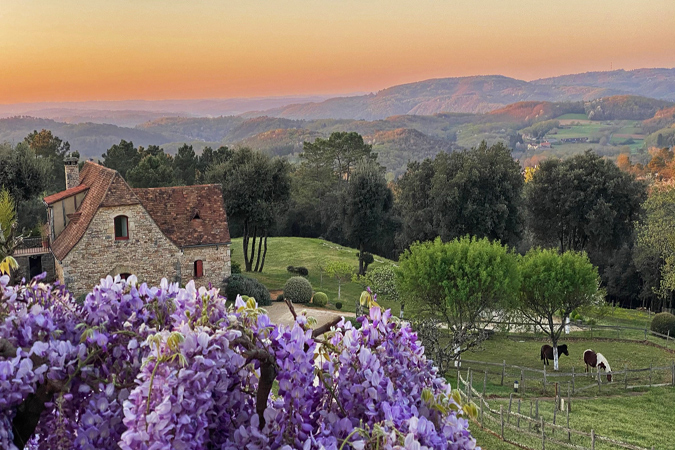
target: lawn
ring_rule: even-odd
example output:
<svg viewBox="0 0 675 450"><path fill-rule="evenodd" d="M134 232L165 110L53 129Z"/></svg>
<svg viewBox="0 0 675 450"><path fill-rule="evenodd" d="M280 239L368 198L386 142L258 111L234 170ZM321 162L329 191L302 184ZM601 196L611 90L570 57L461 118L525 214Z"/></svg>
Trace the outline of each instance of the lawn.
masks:
<svg viewBox="0 0 675 450"><path fill-rule="evenodd" d="M333 307L338 299L338 285L337 280L331 279L325 274L321 275L317 267L319 261L344 261L353 265L356 272L358 265L357 250L320 239L289 237L273 237L268 239L268 249L263 273L250 273L244 274L260 280L269 290L282 290L287 279L294 275L287 271L287 266L304 267L309 271L308 279L311 283L315 292L320 291L326 293L329 299L329 307ZM341 290L341 300L344 310L353 312L357 301L364 288L361 284L354 282L342 283ZM232 239L232 260L238 262L244 268L242 238ZM381 306L392 309L392 314L399 315L399 306L395 303L381 302ZM384 264L395 264L391 261L375 255L375 262L369 268Z"/></svg>

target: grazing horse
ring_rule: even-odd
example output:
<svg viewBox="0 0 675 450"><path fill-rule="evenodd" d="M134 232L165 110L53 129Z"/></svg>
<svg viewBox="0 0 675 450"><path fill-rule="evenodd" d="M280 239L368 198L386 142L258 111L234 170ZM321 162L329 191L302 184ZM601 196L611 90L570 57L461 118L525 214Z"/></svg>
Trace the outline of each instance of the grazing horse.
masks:
<svg viewBox="0 0 675 450"><path fill-rule="evenodd" d="M541 348L541 360L543 360L545 365L549 365L548 361L554 359L553 347L549 345L543 345ZM569 356L567 345L564 344L557 347L558 349L558 354L564 354Z"/></svg>
<svg viewBox="0 0 675 450"><path fill-rule="evenodd" d="M601 353L597 353L590 349L585 350L583 355L584 361L586 365L586 372L588 372L589 368L597 368L598 373L601 369L606 372L611 372L611 369L607 360ZM612 382L612 377L611 373L607 373L607 378L608 382Z"/></svg>

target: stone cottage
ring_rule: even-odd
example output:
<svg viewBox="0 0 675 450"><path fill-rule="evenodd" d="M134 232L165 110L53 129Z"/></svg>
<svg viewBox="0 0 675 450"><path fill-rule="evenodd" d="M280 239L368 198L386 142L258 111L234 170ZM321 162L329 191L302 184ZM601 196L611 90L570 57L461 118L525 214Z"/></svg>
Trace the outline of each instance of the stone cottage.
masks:
<svg viewBox="0 0 675 450"><path fill-rule="evenodd" d="M207 185L141 189L132 189L116 171L88 161L79 173L77 160L66 160L66 190L44 198L48 211L51 251L55 258L56 276L76 295L86 293L104 277L136 275L141 283L158 284L163 277L184 284L193 279L198 286L211 284L218 286L230 273L230 238L221 185Z"/></svg>

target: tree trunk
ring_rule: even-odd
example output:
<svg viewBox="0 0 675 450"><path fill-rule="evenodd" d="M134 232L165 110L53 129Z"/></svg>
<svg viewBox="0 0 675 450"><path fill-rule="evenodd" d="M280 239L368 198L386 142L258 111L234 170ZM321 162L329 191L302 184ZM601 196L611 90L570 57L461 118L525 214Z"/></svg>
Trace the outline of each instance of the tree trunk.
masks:
<svg viewBox="0 0 675 450"><path fill-rule="evenodd" d="M249 241L249 234L248 221L244 221L244 226L243 247L245 262L245 271L249 271L250 266L248 249Z"/></svg>
<svg viewBox="0 0 675 450"><path fill-rule="evenodd" d="M557 343L554 343L553 347L554 365L554 370L557 371L559 370L558 361L558 352Z"/></svg>
<svg viewBox="0 0 675 450"><path fill-rule="evenodd" d="M252 270L253 259L255 258L256 250L257 226L253 228L252 244L250 258L247 260L246 265L246 272L251 272Z"/></svg>
<svg viewBox="0 0 675 450"><path fill-rule="evenodd" d="M261 259L261 253L263 238L263 234L261 234L259 238L258 249L258 254L254 271L259 272L260 263ZM265 233L266 235L266 230Z"/></svg>
<svg viewBox="0 0 675 450"><path fill-rule="evenodd" d="M264 248L261 265L260 264L259 272L262 272L264 267L267 250L267 231L266 229L264 240Z"/></svg>

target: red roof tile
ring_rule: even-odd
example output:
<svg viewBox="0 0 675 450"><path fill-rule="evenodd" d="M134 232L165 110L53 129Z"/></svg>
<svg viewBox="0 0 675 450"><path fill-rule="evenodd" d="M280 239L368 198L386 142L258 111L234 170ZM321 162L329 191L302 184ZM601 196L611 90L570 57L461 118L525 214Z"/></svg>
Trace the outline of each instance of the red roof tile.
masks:
<svg viewBox="0 0 675 450"><path fill-rule="evenodd" d="M106 194L111 183L117 174L115 170L109 169L92 162L86 161L80 174L80 185L69 190L79 189L82 185L89 190L77 212L81 213L79 220L70 222L54 241L51 246L53 254L58 260L62 260L79 241L84 234Z"/></svg>
<svg viewBox="0 0 675 450"><path fill-rule="evenodd" d="M56 202L72 196L89 189L88 185L80 184L80 185L48 196L43 199L46 204L50 205Z"/></svg>
<svg viewBox="0 0 675 450"><path fill-rule="evenodd" d="M221 185L199 185L192 186L140 189L132 189L137 197L164 234L174 243L180 247L229 243L230 238ZM199 218L194 218L197 211Z"/></svg>

